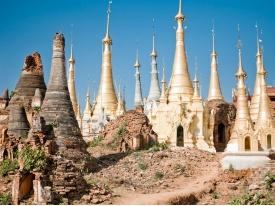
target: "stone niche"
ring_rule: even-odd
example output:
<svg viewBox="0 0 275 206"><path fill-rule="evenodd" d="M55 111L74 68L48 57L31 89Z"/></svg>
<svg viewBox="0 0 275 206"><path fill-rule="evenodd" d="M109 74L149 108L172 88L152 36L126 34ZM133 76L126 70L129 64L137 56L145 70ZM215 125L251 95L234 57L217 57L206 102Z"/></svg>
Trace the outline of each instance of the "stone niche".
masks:
<svg viewBox="0 0 275 206"><path fill-rule="evenodd" d="M236 115L236 109L234 105L232 104L227 103L223 101L213 100L206 102L206 108L208 109L209 117L209 122L208 129L209 127L210 136L212 136L214 146L217 152L223 152L225 149L228 142L229 142L232 131L233 128Z"/></svg>
<svg viewBox="0 0 275 206"><path fill-rule="evenodd" d="M18 204L26 197L32 194L33 194L33 204L43 205L51 202L52 200L52 196L51 189L53 189L49 186L44 186L43 188L42 180L43 176L42 173L36 172L32 173L20 172L15 175L15 176L13 180L12 191L13 204Z"/></svg>

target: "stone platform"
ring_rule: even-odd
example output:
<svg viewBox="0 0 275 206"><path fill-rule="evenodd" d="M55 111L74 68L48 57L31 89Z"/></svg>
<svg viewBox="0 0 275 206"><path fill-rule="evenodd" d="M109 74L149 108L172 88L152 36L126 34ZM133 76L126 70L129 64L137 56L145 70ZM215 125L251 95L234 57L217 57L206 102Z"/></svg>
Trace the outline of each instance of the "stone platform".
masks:
<svg viewBox="0 0 275 206"><path fill-rule="evenodd" d="M234 169L238 170L252 168L256 168L264 166L265 164L271 160L270 157L271 153L267 151L261 151L257 152L229 152L225 152L223 155L223 157L220 162L223 168L224 169L228 169L232 166Z"/></svg>

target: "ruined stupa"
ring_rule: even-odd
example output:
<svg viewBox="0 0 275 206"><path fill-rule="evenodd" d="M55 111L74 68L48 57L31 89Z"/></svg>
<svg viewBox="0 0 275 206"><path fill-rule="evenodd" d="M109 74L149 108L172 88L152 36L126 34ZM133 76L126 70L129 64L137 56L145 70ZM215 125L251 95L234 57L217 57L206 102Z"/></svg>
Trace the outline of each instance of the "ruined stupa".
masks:
<svg viewBox="0 0 275 206"><path fill-rule="evenodd" d="M78 196L84 191L86 186L83 178L82 171L85 169L89 169L87 163L90 157L86 150L87 146L82 137L75 115L70 98L67 83L65 64L65 39L62 33L56 33L53 42L53 52L51 72L49 80L47 92L46 92L41 111L42 122L44 121L46 136L52 137L56 145L53 160L54 158L55 164L52 172L53 176L53 191L62 196L68 198L69 201L76 198ZM74 173L72 177L72 172Z"/></svg>
<svg viewBox="0 0 275 206"><path fill-rule="evenodd" d="M83 195L90 192L89 187L83 177L85 172L91 169L91 162L92 158L86 150L87 146L81 135L71 102L68 89L65 66L65 55L64 51L65 45L65 40L63 34L56 32L53 42L53 54L51 72L47 92L46 90L44 101L42 101L44 91L39 88L36 88L31 98L32 120L30 129L25 123L20 125L20 121L28 122L24 116L24 108L20 106L19 110L15 110L16 104L12 107L11 114L14 115L10 119L8 134L17 132L21 135L14 141L10 135L5 139L7 146L10 142L18 148L18 160L19 168L15 174L12 186L12 198L13 204L18 204L26 200L33 190L33 199L29 200L32 204L72 204L76 201L79 201ZM39 162L43 162L43 166L26 169L28 162L22 154L28 150L31 151L29 155L39 152L40 156ZM22 133L29 129L26 138L22 138ZM21 126L19 131L15 130L16 123ZM37 159L33 158L33 161L36 165ZM27 95L22 92L22 96Z"/></svg>
<svg viewBox="0 0 275 206"><path fill-rule="evenodd" d="M53 46L53 55L52 60L51 71L49 80L48 87L42 107L42 114L47 124L52 124L57 123L56 127L54 127L54 133L58 138L77 137L81 137L81 133L73 110L68 89L67 82L65 64L65 54L64 50L65 46L65 40L63 34L57 33L55 36ZM60 143L60 147L65 146Z"/></svg>
<svg viewBox="0 0 275 206"><path fill-rule="evenodd" d="M12 110L13 105L23 105L27 114L28 121L31 122L31 117L32 113L31 106L32 99L34 95L37 88L39 88L41 92L42 98L43 99L46 91L46 87L44 79L43 68L41 57L39 53L37 52L36 52L31 55L28 55L25 59L21 75L16 85L16 89L12 92L11 97L12 95L9 105L8 110Z"/></svg>

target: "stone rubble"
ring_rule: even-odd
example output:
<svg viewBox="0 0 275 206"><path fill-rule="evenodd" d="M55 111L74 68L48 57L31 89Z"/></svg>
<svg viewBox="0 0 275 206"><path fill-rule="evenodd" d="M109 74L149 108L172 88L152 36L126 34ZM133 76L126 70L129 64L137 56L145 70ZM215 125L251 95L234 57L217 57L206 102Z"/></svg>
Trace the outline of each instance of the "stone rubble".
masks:
<svg viewBox="0 0 275 206"><path fill-rule="evenodd" d="M154 152L144 151L140 151L127 154L123 153L111 154L99 157L97 162L99 167L93 177L94 181L108 184L110 188L124 187L129 190L145 193L159 192L157 191L169 188L172 189L171 183L178 178L184 178L180 181L186 180L203 173L203 168L208 167L213 164L219 167L216 156L207 152L204 152L194 148L184 148L180 150L167 149L167 150Z"/></svg>
<svg viewBox="0 0 275 206"><path fill-rule="evenodd" d="M137 150L140 149L145 148L153 144L157 141L157 136L153 130L152 131L152 126L149 122L148 118L143 112L141 108L137 109L128 111L126 113L118 117L117 119L110 122L105 126L104 130L100 134L104 139L105 144L111 144L115 141L117 141L115 145L115 149L119 151ZM120 130L123 134L118 138L118 134Z"/></svg>

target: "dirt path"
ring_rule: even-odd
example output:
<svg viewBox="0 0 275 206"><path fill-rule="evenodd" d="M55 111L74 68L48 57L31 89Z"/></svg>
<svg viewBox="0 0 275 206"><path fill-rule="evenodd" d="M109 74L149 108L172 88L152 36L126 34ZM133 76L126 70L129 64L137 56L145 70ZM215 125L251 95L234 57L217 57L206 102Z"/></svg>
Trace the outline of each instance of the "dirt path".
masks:
<svg viewBox="0 0 275 206"><path fill-rule="evenodd" d="M171 200L190 196L192 194L200 194L205 191L209 190L212 185L211 180L214 180L218 175L220 171L218 164L214 164L204 170L203 174L189 182L182 182L182 185L179 179L172 184L178 185L181 184L182 186L177 189L173 189L173 191L163 191L159 193L149 194L141 194L136 192L130 191L116 191L121 196L113 200L113 204L117 204L140 205L145 205L168 204Z"/></svg>

